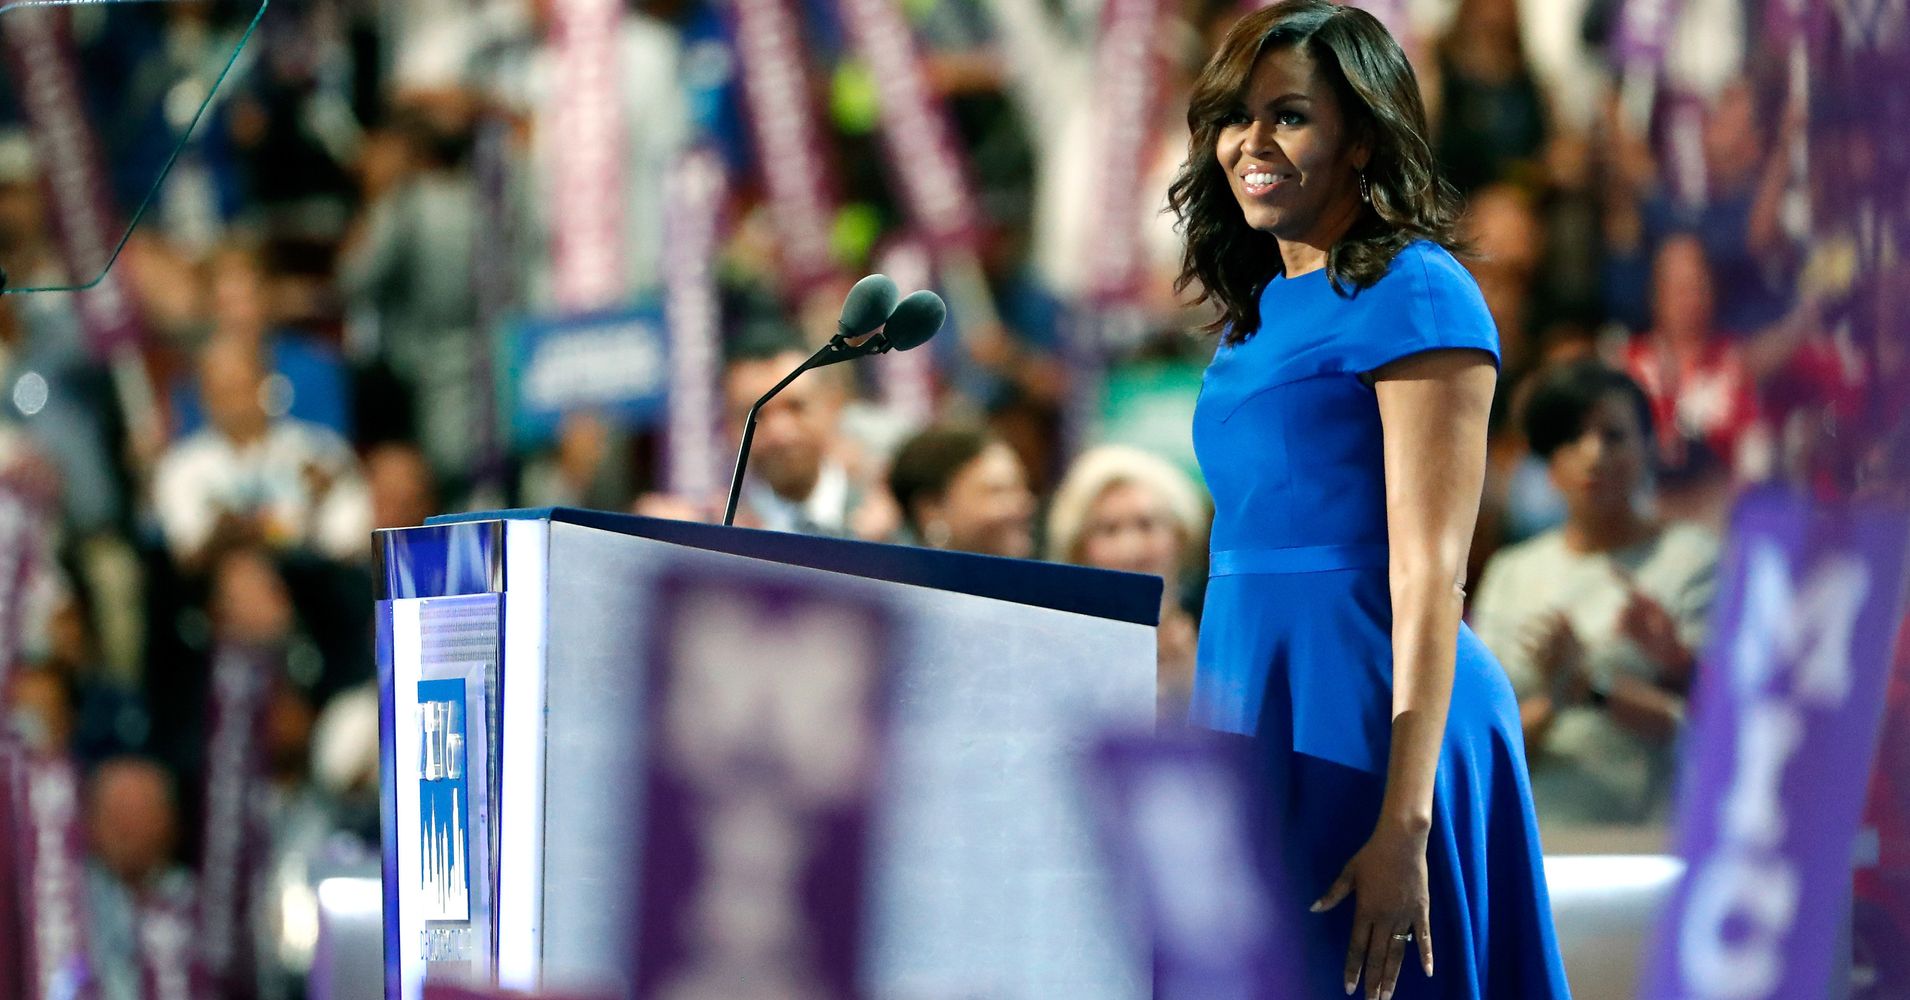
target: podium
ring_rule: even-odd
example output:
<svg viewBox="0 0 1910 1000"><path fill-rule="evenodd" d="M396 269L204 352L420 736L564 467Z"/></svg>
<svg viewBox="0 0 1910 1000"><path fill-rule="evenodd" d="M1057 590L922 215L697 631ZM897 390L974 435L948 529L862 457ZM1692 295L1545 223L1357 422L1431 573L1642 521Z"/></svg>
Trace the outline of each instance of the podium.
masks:
<svg viewBox="0 0 1910 1000"><path fill-rule="evenodd" d="M384 844L385 997L417 999L424 979L621 995L632 980L632 929L641 891L633 817L641 806L646 752L644 655L660 626L654 603L663 581L717 573L879 604L895 625L881 789L872 811L858 974L869 997L1019 1000L1073 995L1119 1000L1150 995L1147 961L1120 920L1112 873L1095 840L1078 778L1079 751L1106 729L1150 726L1155 708L1155 635L1162 583L1156 578L1050 564L549 507L436 518L420 527L379 532L378 644Z"/></svg>

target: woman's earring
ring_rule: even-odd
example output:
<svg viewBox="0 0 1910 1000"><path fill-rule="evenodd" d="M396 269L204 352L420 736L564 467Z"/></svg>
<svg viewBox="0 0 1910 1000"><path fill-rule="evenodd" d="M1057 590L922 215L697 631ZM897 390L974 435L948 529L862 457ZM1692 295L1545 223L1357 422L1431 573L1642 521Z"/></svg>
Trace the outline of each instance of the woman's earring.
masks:
<svg viewBox="0 0 1910 1000"><path fill-rule="evenodd" d="M1361 201L1371 204L1371 193L1369 183L1365 172L1360 170L1358 176Z"/></svg>

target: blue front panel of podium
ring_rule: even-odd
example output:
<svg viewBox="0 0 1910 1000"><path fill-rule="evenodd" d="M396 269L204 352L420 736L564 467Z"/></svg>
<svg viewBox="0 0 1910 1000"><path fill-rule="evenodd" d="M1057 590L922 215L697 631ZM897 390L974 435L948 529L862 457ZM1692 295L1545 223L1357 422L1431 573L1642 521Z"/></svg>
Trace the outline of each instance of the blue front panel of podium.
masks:
<svg viewBox="0 0 1910 1000"><path fill-rule="evenodd" d="M459 522L377 532L374 548L380 563L375 583L378 600L462 596L501 592L505 590L503 524L495 520L483 522Z"/></svg>

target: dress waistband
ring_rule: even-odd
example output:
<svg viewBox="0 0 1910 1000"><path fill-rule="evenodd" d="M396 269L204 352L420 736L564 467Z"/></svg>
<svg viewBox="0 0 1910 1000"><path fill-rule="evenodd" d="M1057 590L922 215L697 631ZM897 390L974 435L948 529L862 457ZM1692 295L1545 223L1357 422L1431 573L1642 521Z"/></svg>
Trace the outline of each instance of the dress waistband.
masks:
<svg viewBox="0 0 1910 1000"><path fill-rule="evenodd" d="M1389 546L1384 542L1277 548L1218 550L1211 553L1209 577L1263 574L1294 574L1353 569L1385 568L1389 560Z"/></svg>

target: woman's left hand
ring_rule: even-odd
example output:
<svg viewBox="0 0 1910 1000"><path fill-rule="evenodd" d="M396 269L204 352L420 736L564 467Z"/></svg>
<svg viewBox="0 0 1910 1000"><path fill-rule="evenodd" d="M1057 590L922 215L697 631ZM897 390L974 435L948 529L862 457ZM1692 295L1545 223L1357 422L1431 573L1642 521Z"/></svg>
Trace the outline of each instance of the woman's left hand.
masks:
<svg viewBox="0 0 1910 1000"><path fill-rule="evenodd" d="M1314 913L1326 912L1353 895L1356 909L1343 978L1346 994L1352 995L1363 977L1368 1000L1390 1000L1409 947L1416 945L1426 976L1433 975L1433 943L1431 937L1426 835L1383 824L1349 862L1325 895L1311 906ZM1399 936L1411 934L1410 942Z"/></svg>

